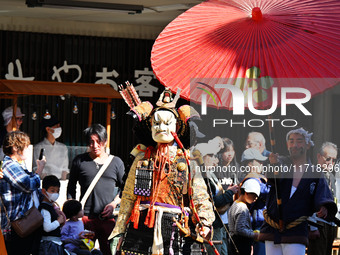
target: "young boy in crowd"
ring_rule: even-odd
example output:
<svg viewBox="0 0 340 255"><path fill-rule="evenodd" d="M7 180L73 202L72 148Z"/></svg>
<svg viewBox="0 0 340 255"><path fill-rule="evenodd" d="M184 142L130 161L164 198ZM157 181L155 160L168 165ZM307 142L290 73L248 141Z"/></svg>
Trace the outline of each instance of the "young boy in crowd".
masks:
<svg viewBox="0 0 340 255"><path fill-rule="evenodd" d="M62 246L61 235L61 226L65 221L65 217L61 211L56 207L54 206L54 202L59 198L60 183L59 179L53 175L49 175L44 178L42 185L42 193L45 197L39 207L39 209L44 219L43 226L42 236L39 251L39 255L64 255L64 250Z"/></svg>
<svg viewBox="0 0 340 255"><path fill-rule="evenodd" d="M250 213L247 205L253 203L257 199L260 194L260 184L258 180L252 178L246 180L241 187L241 194L239 198L233 203L229 210L228 217L229 225L229 229L233 240L239 252L239 255L247 255L251 254L251 247L253 240L258 240L258 233L253 232L251 222ZM231 245L232 254L238 254L235 249L234 245Z"/></svg>
<svg viewBox="0 0 340 255"><path fill-rule="evenodd" d="M264 221L263 211L266 209L265 205L267 196L270 190L270 185L267 184L267 180L263 173L263 168L268 158L262 155L259 150L253 148L249 148L244 151L241 158L241 165L248 168L248 173L243 180L243 182L248 179L251 178L257 179L259 181L261 189L260 195L254 203L248 207L252 218L252 227L256 232L260 232L260 229ZM266 254L265 250L265 246L264 242L253 242L253 255L264 255Z"/></svg>
<svg viewBox="0 0 340 255"><path fill-rule="evenodd" d="M62 228L61 233L61 239L64 243L66 248L71 254L84 255L103 255L99 250L93 249L91 251L80 247L85 245L81 239L94 239L94 232L84 230L84 225L81 219L84 214L81 203L76 200L69 200L64 203L63 207L63 211L65 215L68 220Z"/></svg>

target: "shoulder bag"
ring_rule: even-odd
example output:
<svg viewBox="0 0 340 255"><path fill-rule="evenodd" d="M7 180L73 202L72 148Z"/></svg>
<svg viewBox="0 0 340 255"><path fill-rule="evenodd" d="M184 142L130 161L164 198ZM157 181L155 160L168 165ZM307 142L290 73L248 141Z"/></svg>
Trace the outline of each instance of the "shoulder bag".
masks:
<svg viewBox="0 0 340 255"><path fill-rule="evenodd" d="M82 207L84 208L84 206L87 200L93 189L102 175L104 173L108 166L111 162L114 157L113 155L109 155L109 156L106 160L104 164L96 175L95 177L92 181L89 187L81 200Z"/></svg>
<svg viewBox="0 0 340 255"><path fill-rule="evenodd" d="M34 200L33 199L33 204L31 208L25 213L23 217L11 222L11 225L12 229L16 232L16 234L22 238L26 237L32 233L40 227L43 223L43 217L40 212L35 206ZM7 211L2 201L2 199L0 195L1 202L3 205L4 210L8 221L9 221L9 217L8 216Z"/></svg>

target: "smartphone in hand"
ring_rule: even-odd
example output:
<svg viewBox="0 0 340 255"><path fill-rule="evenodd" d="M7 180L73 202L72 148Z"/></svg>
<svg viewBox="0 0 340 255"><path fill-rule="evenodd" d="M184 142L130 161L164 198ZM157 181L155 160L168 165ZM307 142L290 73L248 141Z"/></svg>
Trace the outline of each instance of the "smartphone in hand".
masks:
<svg viewBox="0 0 340 255"><path fill-rule="evenodd" d="M43 158L45 149L43 148L41 148L39 158L39 160L42 160Z"/></svg>

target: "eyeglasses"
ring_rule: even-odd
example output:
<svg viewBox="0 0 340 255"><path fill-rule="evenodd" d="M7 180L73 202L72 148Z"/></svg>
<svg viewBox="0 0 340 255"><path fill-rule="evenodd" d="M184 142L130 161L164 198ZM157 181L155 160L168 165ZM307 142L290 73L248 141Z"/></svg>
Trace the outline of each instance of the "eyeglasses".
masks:
<svg viewBox="0 0 340 255"><path fill-rule="evenodd" d="M257 145L259 142L257 142L247 141L246 144L246 146L252 147Z"/></svg>
<svg viewBox="0 0 340 255"><path fill-rule="evenodd" d="M16 121L23 121L24 118L22 117L16 117Z"/></svg>
<svg viewBox="0 0 340 255"><path fill-rule="evenodd" d="M331 162L336 162L336 158L328 157L327 158L323 156L322 156L326 162L333 161Z"/></svg>

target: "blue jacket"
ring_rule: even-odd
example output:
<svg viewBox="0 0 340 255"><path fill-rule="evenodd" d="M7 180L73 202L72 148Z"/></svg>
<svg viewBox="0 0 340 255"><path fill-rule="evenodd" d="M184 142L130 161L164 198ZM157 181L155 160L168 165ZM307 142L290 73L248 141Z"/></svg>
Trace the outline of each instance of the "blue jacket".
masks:
<svg viewBox="0 0 340 255"><path fill-rule="evenodd" d="M310 164L300 181L300 182L294 194L290 197L293 173L285 173L285 176L276 179L276 182L279 186L279 191L281 195L282 203L282 219L285 225L290 223L302 216L309 216L318 211L322 205L328 209L328 217L334 217L337 210L335 203L333 201L333 197L323 175L315 172ZM274 243L300 243L308 246L308 225L306 220L300 224L290 229L286 229L282 232L272 227L266 222L263 225L261 229L260 240L265 240L274 241ZM267 211L270 218L277 222L279 221L279 216L276 198L276 189L273 182L267 200Z"/></svg>

